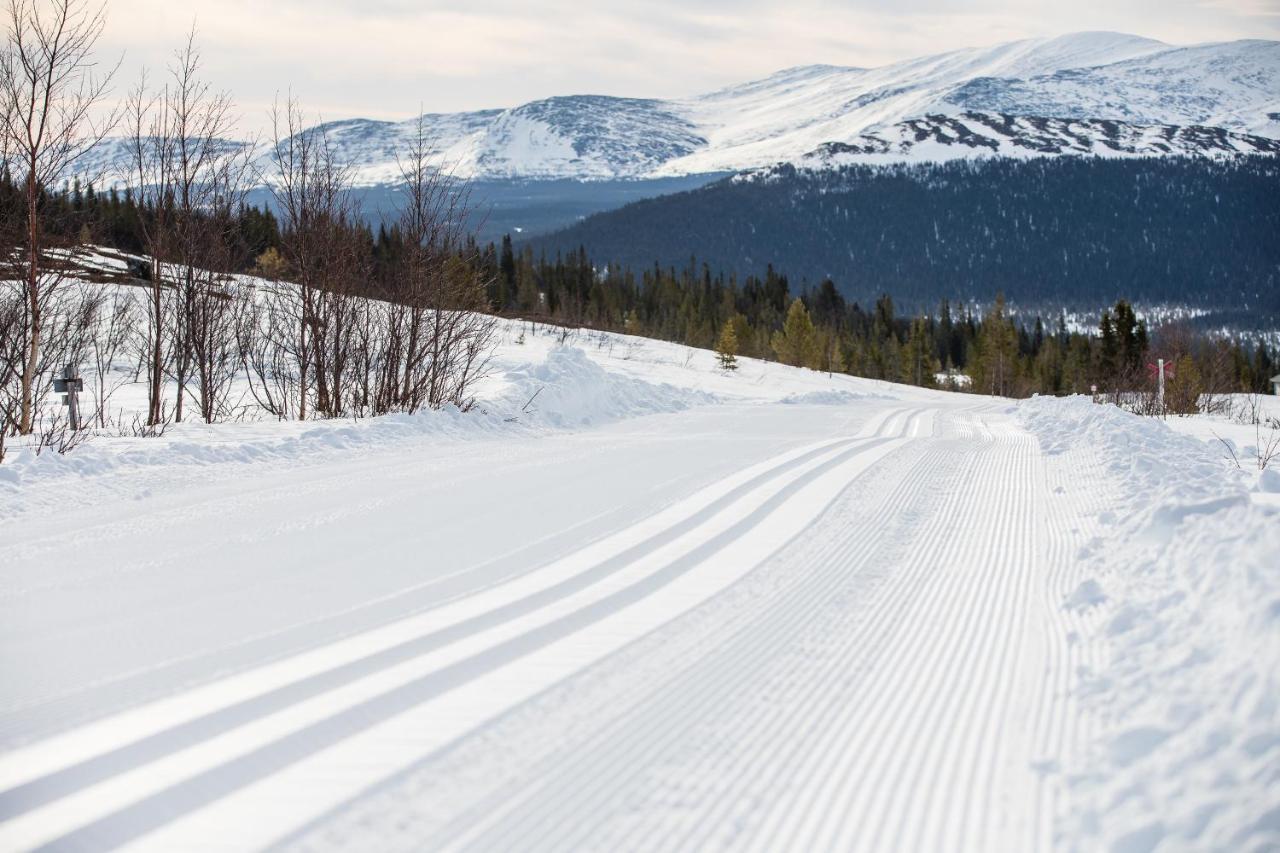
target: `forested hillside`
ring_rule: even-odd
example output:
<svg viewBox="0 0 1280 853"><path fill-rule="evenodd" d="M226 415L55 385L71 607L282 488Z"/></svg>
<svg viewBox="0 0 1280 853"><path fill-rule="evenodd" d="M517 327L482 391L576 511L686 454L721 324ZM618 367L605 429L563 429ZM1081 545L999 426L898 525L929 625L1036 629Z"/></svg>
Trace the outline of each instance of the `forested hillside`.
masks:
<svg viewBox="0 0 1280 853"><path fill-rule="evenodd" d="M811 172L786 165L719 182L698 190L644 201L586 219L577 226L531 243L536 253L566 251L585 246L592 257L631 267L682 265L694 253L714 269L761 276L770 264L797 280L815 284L829 276L846 297L868 303L886 291L908 310L932 307L942 298L988 300L999 290L1018 305L1041 309L1092 308L1123 296L1142 304L1170 303L1237 312L1259 319L1280 312L1280 159L1252 155L1233 159L1060 157L1028 160L994 159L918 165L852 166Z"/></svg>

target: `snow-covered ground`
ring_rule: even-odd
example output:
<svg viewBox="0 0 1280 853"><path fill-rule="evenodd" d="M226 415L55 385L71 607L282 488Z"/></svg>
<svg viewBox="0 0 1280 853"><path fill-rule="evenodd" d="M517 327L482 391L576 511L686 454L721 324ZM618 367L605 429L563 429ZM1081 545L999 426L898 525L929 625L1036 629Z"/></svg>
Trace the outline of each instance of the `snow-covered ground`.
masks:
<svg viewBox="0 0 1280 853"><path fill-rule="evenodd" d="M1084 399L1009 401L923 390L743 360L736 374L717 371L713 354L649 340L508 325L476 413L440 412L356 422L183 425L156 439L99 437L65 457L20 451L0 471L0 849L414 849L626 849L1263 850L1280 846L1280 512L1276 479L1236 469L1200 419L1143 420ZM137 389L122 388L117 402L136 406Z"/></svg>

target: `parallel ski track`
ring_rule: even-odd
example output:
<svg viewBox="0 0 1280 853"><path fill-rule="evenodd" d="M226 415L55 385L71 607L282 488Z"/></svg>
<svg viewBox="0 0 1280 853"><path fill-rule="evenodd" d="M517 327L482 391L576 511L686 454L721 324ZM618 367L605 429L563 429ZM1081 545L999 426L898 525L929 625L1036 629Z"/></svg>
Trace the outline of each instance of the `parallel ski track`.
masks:
<svg viewBox="0 0 1280 853"><path fill-rule="evenodd" d="M859 693L862 701L851 707L820 763L804 774L817 798L803 807L797 802L775 809L771 832L762 833L762 847L781 838L809 839L816 848L986 849L991 841L986 822L995 811L989 799L1000 753L1002 723L1007 720L1010 684L1017 658L1019 633L1027 609L1028 577L1034 568L1026 469L1029 451L1015 435L995 437L984 420L975 425L987 446L969 455L971 467L952 500L912 549L916 571L910 593L895 603L884 642Z"/></svg>
<svg viewBox="0 0 1280 853"><path fill-rule="evenodd" d="M700 849L730 845L750 849L984 849L1015 834L1019 849L1048 846L1032 839L1030 827L991 827L988 816L1013 806L1024 818L1036 808L1034 779L1023 803L991 802L1024 780L997 778L1007 765L1024 770L1032 747L1022 740L1003 748L1024 706L1010 704L1016 678L1028 672L1019 650L1037 568L1042 565L1034 442L1022 433L961 420L955 433L982 437L983 447L944 439L914 465L878 511L805 558L821 568L772 602L769 617L745 628L667 686L664 695L567 755L556 755L552 782L534 783L521 792L506 791L464 814L441 836L444 846L483 849L593 848ZM830 653L816 655L821 665L762 670L760 663L785 643L796 642L824 603L858 586L859 576L887 563L898 565L885 579L862 585L871 602L865 609L852 600L843 621L823 622ZM674 797L689 819L675 822L667 808L650 827L644 809ZM893 546L895 517L905 512L929 521ZM665 759L676 765L665 776L653 767ZM755 701L736 715L730 714L745 695ZM853 680L855 695L837 688L841 679ZM694 789L672 791L672 776ZM1055 727L1052 720L1038 727L1043 736Z"/></svg>
<svg viewBox="0 0 1280 853"><path fill-rule="evenodd" d="M855 456L911 433L920 413L905 409L887 413L854 438L825 442L787 454L722 481L668 511L551 566L381 629L104 720L0 757L0 846L10 850L46 844L65 849L111 846L134 839L166 821L181 817L437 695L445 693L560 637L570 635L653 593L759 523L796 491Z"/></svg>
<svg viewBox="0 0 1280 853"><path fill-rule="evenodd" d="M626 715L620 722L571 754L554 756L554 774L561 783L548 792L536 784L522 792L504 791L458 819L440 838L461 834L444 846L484 849L540 849L563 848L622 849L638 845L650 849L702 848L738 798L756 783L787 785L787 779L768 775L780 768L794 767L799 751L820 748L818 741L790 741L786 731L823 730L839 710L829 689L832 678L840 678L847 659L826 655L821 670L778 684L769 683L770 692L785 692L787 701L739 715L714 737L725 746L751 742L762 733L773 733L759 742L771 745L756 753L726 748L711 758L722 763L702 778L733 781L690 825L661 827L607 827L627 805L612 800L649 769L649 757L667 755L691 734L689 726L717 719L735 696L759 686L760 668L781 645L803 633L823 604L840 594L892 534L894 518L912 495L926 494L929 483L951 479L941 467L949 456L939 449L922 457L868 520L845 535L832 537L806 556L821 571L805 571L798 584L759 605L768 618L744 626L662 689L665 702ZM839 631L857 618L872 619L876 616L851 608L844 623L824 624L839 646L852 646ZM662 795L656 788L663 780L652 780L647 790L634 795L639 803ZM805 661L788 661L784 665L805 669ZM563 815L574 815L567 827Z"/></svg>

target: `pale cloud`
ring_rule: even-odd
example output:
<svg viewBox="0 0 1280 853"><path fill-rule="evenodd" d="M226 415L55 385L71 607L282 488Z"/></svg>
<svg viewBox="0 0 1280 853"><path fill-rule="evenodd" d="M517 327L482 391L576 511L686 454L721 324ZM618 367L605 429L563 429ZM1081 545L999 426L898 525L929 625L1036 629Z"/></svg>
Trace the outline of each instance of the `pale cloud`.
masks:
<svg viewBox="0 0 1280 853"><path fill-rule="evenodd" d="M415 2L408 0L111 0L104 52L125 55L118 89L123 90L143 66L160 70L195 21L209 79L235 94L247 131L260 128L275 93L291 89L310 110L326 117L404 118L418 110L445 111L509 106L552 94L585 93L667 97L689 95L765 75L787 66L815 63L873 66L924 54L1027 37L1097 29L1131 32L1173 43L1280 36L1276 0L1081 0L1065 4L1023 0L862 0L856 2L729 0L625 0L590 4L560 0L517 2Z"/></svg>

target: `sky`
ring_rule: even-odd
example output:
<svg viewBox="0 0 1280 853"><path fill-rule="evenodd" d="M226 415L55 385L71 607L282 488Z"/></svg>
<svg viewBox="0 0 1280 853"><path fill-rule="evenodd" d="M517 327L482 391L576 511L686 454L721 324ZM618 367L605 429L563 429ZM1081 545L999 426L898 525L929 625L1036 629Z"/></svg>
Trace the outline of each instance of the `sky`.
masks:
<svg viewBox="0 0 1280 853"><path fill-rule="evenodd" d="M308 112L326 120L356 117L400 120L417 114L512 106L551 95L588 93L644 97L682 97L761 77L786 67L816 63L869 67L947 50L1085 30L1123 31L1179 44L1246 38L1280 39L1280 0L969 0L791 0L785 3L756 0L511 0L452 2L433 0L110 0L102 48L105 59L122 59L114 89L121 96L145 67L155 79L194 23L208 81L234 96L244 133L261 131L275 95L291 90Z"/></svg>

